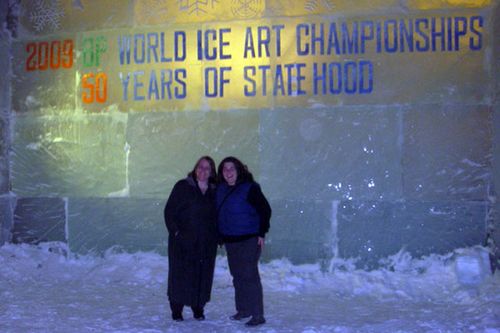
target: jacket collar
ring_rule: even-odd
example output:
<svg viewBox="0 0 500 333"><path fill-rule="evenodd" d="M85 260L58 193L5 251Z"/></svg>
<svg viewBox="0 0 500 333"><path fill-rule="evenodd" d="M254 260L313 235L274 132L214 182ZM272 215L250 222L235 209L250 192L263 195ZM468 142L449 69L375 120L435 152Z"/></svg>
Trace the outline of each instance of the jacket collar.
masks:
<svg viewBox="0 0 500 333"><path fill-rule="evenodd" d="M189 176L185 178L189 185L195 187L197 187L198 186L196 180L191 176ZM215 184L211 183L209 183L209 188L211 189L215 189Z"/></svg>

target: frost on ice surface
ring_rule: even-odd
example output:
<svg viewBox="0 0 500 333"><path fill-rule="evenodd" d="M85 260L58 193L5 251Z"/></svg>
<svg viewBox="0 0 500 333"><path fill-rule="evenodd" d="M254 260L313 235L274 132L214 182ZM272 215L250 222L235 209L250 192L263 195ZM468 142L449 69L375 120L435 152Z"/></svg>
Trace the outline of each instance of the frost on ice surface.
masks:
<svg viewBox="0 0 500 333"><path fill-rule="evenodd" d="M267 323L259 328L246 329L243 323L227 319L234 311L232 282L225 257L218 257L211 300L204 309L208 320L200 322L193 319L190 308L184 310L185 322L175 323L171 320L166 293L168 268L167 258L151 252L124 253L109 249L102 257L72 255L63 243L52 242L36 246L7 244L0 248L0 332L247 332L338 332L342 333L367 332L479 332L500 333L500 276L486 273L476 286L476 293L469 293L459 280L464 272L474 275L477 271L473 266L462 267L460 273L456 270L457 259L462 256L477 257L478 249L463 249L444 256L435 255L418 259L413 258L403 251L387 259L385 268L369 272L355 269L351 263L337 260L332 271L322 272L319 264L293 265L288 260L276 260L260 265Z"/></svg>
<svg viewBox="0 0 500 333"><path fill-rule="evenodd" d="M314 141L318 140L321 136L322 132L322 126L321 124L318 120L311 118L304 120L300 122L299 129L301 135L304 140L309 141Z"/></svg>
<svg viewBox="0 0 500 333"><path fill-rule="evenodd" d="M64 12L60 5L59 0L35 0L34 4L34 8L30 15L30 20L33 24L36 31L41 31L48 27L52 30L59 30L61 22L60 21L63 16L64 18Z"/></svg>

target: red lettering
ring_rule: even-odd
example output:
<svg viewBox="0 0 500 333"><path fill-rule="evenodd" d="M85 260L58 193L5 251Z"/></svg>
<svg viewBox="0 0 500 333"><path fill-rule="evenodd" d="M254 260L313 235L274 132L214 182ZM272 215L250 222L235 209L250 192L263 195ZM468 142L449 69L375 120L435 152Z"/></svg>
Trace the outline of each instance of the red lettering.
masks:
<svg viewBox="0 0 500 333"><path fill-rule="evenodd" d="M63 54L64 58L63 59L62 66L65 68L71 68L73 64L73 49L74 43L73 45L73 40L69 39L70 40L64 40L63 45Z"/></svg>
<svg viewBox="0 0 500 333"><path fill-rule="evenodd" d="M74 42L70 38L62 42L57 40L49 42L48 41L36 42L31 42L26 45L27 56L25 66L25 71L32 71L39 70L44 71L49 68L55 70L62 67L65 68L72 68L74 60L74 55L73 51L74 47Z"/></svg>
<svg viewBox="0 0 500 333"><path fill-rule="evenodd" d="M25 67L26 71L33 71L37 69L36 66L36 60L32 59L36 56L37 47L36 43L28 43L26 46L26 52L28 52L28 56L27 58Z"/></svg>
<svg viewBox="0 0 500 333"><path fill-rule="evenodd" d="M38 53L38 69L43 71L49 68L49 47L48 42L41 42L40 44L39 42Z"/></svg>
<svg viewBox="0 0 500 333"><path fill-rule="evenodd" d="M60 67L61 59L61 45L59 41L52 41L50 47L50 65L51 69L56 69Z"/></svg>

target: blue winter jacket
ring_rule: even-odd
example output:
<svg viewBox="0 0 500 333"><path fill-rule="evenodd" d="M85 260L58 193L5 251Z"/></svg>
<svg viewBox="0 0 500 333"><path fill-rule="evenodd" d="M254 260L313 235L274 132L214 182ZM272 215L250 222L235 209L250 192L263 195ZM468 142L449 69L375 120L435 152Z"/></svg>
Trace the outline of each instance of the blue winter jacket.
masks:
<svg viewBox="0 0 500 333"><path fill-rule="evenodd" d="M226 184L220 184L217 189L216 198L218 213L218 228L221 235L232 236L236 236L254 234L258 234L260 226L260 219L256 209L247 201L248 193L253 183L245 182L233 186L229 186Z"/></svg>

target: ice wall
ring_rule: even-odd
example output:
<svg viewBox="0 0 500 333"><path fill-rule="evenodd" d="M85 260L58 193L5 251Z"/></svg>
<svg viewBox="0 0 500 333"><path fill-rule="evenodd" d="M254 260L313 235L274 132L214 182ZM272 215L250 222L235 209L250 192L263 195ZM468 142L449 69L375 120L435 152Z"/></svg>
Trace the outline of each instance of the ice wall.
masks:
<svg viewBox="0 0 500 333"><path fill-rule="evenodd" d="M360 267L375 267L379 259L404 249L416 256L450 251L456 248L485 243L488 226L498 225L498 205L494 185L499 183L498 46L496 39L498 2L424 1L361 3L300 1L291 9L286 1L268 1L244 11L216 2L206 7L185 7L190 2L124 1L117 7L113 1L90 3L66 0L59 3L20 1L19 34L12 42L13 80L1 83L2 126L12 123L11 139L2 141L2 193L8 193L9 182L16 197L14 211L1 217L14 242L66 241L75 253L101 252L117 244L129 251L144 250L166 251L166 232L162 218L163 205L175 181L186 174L200 155L210 154L218 161L228 155L236 155L249 165L271 202L273 215L265 258L287 257L297 263L319 261L328 262L332 257L359 258ZM370 39L369 28L361 22L375 22L372 39L377 35L376 22L390 27L403 19L408 25L424 17L425 24L455 22L459 30L469 26L468 38L439 51L440 43L453 43L456 37L444 34L438 40L438 52L377 52L376 42L363 54L298 56L294 49L298 40L292 26L305 36L326 22L348 22L349 29L359 22L359 33ZM320 91L325 81L328 92L313 94L314 78L301 79L299 73L290 78L283 66L284 83L269 81L265 95L258 84L254 96L239 96L242 86L252 81L233 77L222 98L206 97L215 87L204 87L203 76L211 66L230 67L234 73L246 66L274 66L291 63L310 68L315 64L334 63L333 71L350 68L351 72L368 75L351 86L344 75L343 94L325 77L317 86ZM264 42L281 28L282 55L273 54L274 43L254 50L271 53L270 57L243 58L242 50L228 51L234 59L223 59L221 49L215 61L200 61L195 38L198 30L216 31L205 42L226 34L228 45L239 45L249 26ZM172 36L175 30L186 33L186 60L161 65L146 57L143 63L126 64L127 48L123 36L132 36L129 43L162 35ZM10 68L8 51L10 38L1 38L1 68ZM107 74L106 102L103 90L97 90L98 73ZM161 81L162 75L172 75L171 85L152 89L150 84ZM61 55L44 64L45 50ZM11 207L13 195L2 197L4 207ZM183 81L189 89L189 96L182 98ZM141 58L142 50L132 50L131 57ZM48 16L34 15L44 5ZM12 150L10 170L8 166L7 145ZM372 75L361 65L371 63ZM184 80L182 69L187 69L189 76ZM71 66L67 55L74 51ZM497 230L491 236L499 243ZM141 85L132 84L140 75ZM481 31L481 38L469 29ZM2 128L4 139L10 133Z"/></svg>
<svg viewBox="0 0 500 333"><path fill-rule="evenodd" d="M7 24L8 2L4 1L0 3L0 67L3 73L0 83L0 247L6 241L10 241L13 217L12 212L12 208L13 199L9 193L10 180L9 177L9 155L8 155L10 144L10 118L11 110L10 101L11 87L10 82L11 75L10 48L10 34L7 28Z"/></svg>
<svg viewBox="0 0 500 333"><path fill-rule="evenodd" d="M500 190L500 79L499 81L500 73L500 44L497 38L494 44L494 64L495 90L494 95L493 130L494 134L493 141L493 171L496 196L493 206L491 217L491 222L489 226L491 238L490 241L490 246L492 249L493 268L500 269L500 202L498 198L498 194ZM500 34L500 23L496 19L494 27L494 35L497 36ZM497 5L493 15L498 18L500 14L500 6Z"/></svg>

